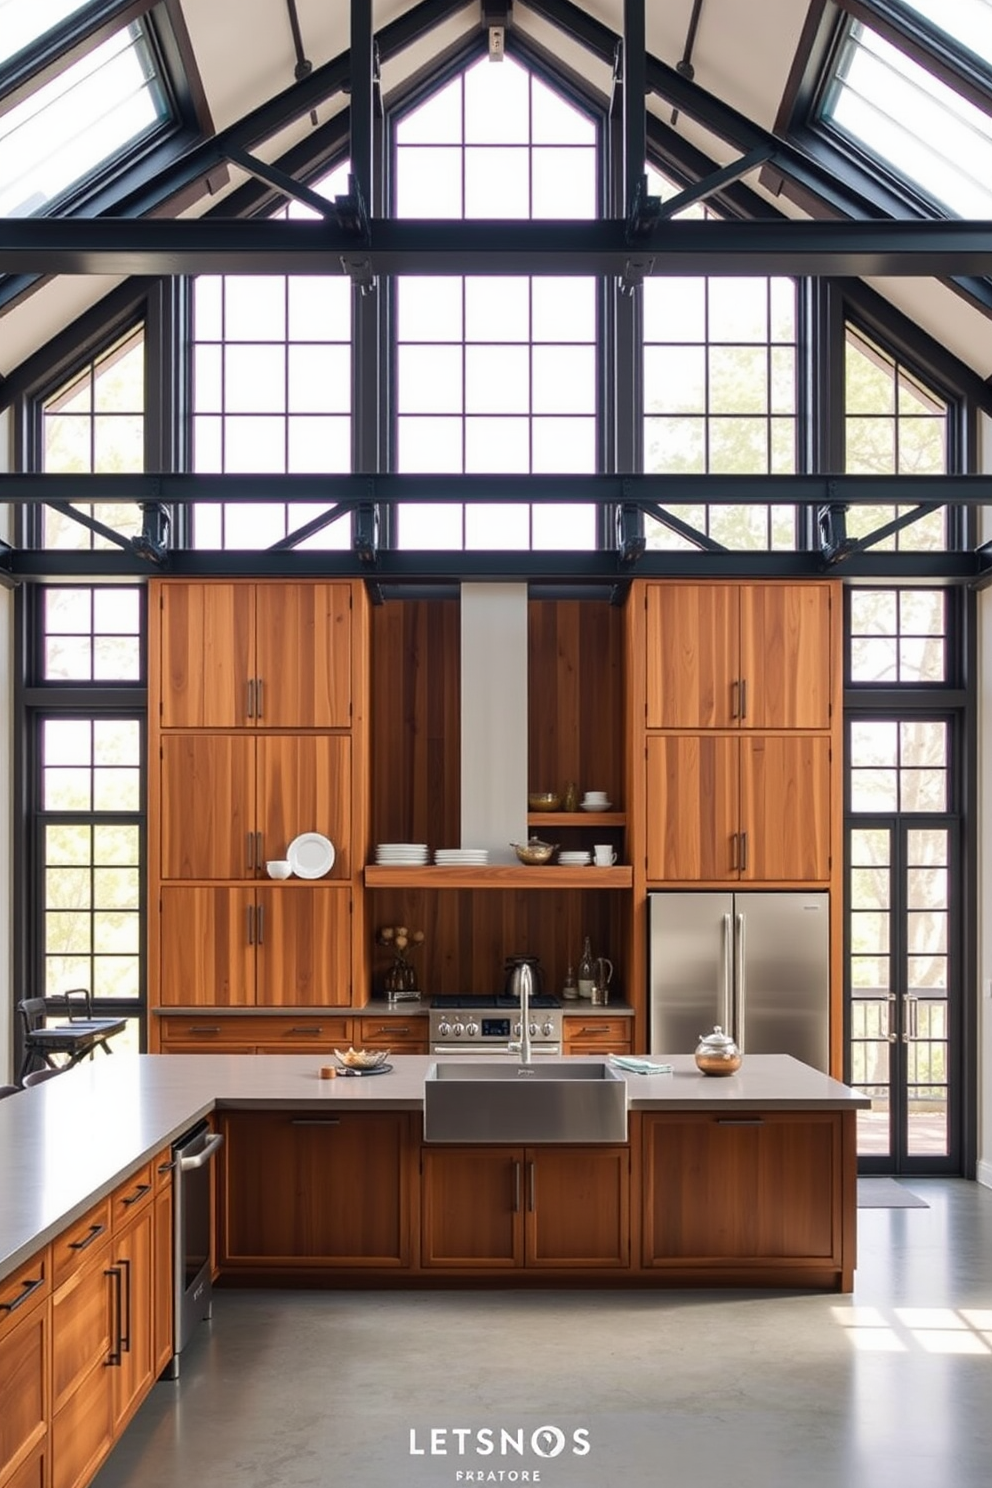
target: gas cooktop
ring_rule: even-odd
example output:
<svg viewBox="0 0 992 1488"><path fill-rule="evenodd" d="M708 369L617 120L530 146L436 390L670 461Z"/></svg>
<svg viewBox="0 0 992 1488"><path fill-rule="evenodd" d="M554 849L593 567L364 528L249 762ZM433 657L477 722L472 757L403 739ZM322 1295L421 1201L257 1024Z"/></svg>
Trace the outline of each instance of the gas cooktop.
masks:
<svg viewBox="0 0 992 1488"><path fill-rule="evenodd" d="M489 995L460 995L450 996L434 996L431 1000L431 1010L436 1011L475 1010L491 1008L498 1009L513 1009L519 1007L519 1001L514 998L495 994ZM551 1009L561 1007L559 999L549 994L533 994L530 999L530 1008L535 1009Z"/></svg>

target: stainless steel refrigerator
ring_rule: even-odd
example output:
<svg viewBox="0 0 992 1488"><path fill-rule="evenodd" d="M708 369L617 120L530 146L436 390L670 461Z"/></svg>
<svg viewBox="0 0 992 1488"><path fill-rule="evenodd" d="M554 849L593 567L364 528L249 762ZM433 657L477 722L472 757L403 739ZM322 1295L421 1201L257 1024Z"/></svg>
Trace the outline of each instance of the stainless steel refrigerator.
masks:
<svg viewBox="0 0 992 1488"><path fill-rule="evenodd" d="M650 999L650 1052L658 1054L692 1053L700 1037L718 1024L735 1038L743 1053L785 1053L827 1072L829 1059L829 895L822 892L657 892L650 893L649 995Z"/></svg>

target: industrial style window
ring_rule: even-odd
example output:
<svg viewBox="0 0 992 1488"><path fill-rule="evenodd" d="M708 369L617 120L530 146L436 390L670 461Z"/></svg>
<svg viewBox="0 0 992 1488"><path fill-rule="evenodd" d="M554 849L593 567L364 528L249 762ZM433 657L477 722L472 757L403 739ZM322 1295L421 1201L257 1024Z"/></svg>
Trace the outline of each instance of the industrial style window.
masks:
<svg viewBox="0 0 992 1488"><path fill-rule="evenodd" d="M396 285L396 469L402 473L539 474L594 473L597 467L597 313L595 280L513 277L402 278ZM497 66L480 59L395 122L395 215L438 218L593 218L597 212L597 128L593 119L518 62L509 58ZM582 549L596 546L595 508L585 505L500 504L409 504L397 514L394 545L409 549Z"/></svg>
<svg viewBox="0 0 992 1488"><path fill-rule="evenodd" d="M135 20L29 94L0 117L0 216L27 216L45 212L150 139L174 120L169 91L161 74L157 53L144 20Z"/></svg>
<svg viewBox="0 0 992 1488"><path fill-rule="evenodd" d="M948 680L947 651L947 596L945 590L914 588L852 588L849 594L850 684L876 686L895 684L915 686L945 684Z"/></svg>
<svg viewBox="0 0 992 1488"><path fill-rule="evenodd" d="M819 119L828 129L876 160L933 207L960 217L983 219L992 214L992 117L904 51L860 21L848 21L820 104ZM985 60L989 61L988 19L971 6L940 6L941 27L955 33L942 17L968 15L957 23L957 32L968 47L982 47ZM929 14L933 6L916 7Z"/></svg>
<svg viewBox="0 0 992 1488"><path fill-rule="evenodd" d="M1 7L3 28L0 34L0 67L26 50L69 18L88 8L93 0L5 0Z"/></svg>
<svg viewBox="0 0 992 1488"><path fill-rule="evenodd" d="M136 586L77 587L46 586L42 592L44 648L41 671L43 682L138 682L141 678L142 590Z"/></svg>
<svg viewBox="0 0 992 1488"><path fill-rule="evenodd" d="M654 474L793 474L796 468L797 357L796 352L796 293L793 279L756 277L649 278L644 285L644 470ZM682 506L671 505L671 514L727 547L737 549L795 549L796 515L794 506ZM646 519L647 544L653 548L693 548L691 540L650 517ZM675 195L679 187L649 166L648 192L665 200ZM678 215L713 217L711 209L699 204Z"/></svg>
<svg viewBox="0 0 992 1488"><path fill-rule="evenodd" d="M929 387L901 359L889 353L857 327L849 324L846 329L845 382L845 467L847 474L908 475L931 475L948 473L949 402ZM947 511L938 508L878 542L878 550L938 550L947 547ZM865 536L910 508L851 505L847 515L847 529L850 537Z"/></svg>
<svg viewBox="0 0 992 1488"><path fill-rule="evenodd" d="M193 459L197 473L239 474L347 473L351 467L351 287L346 276L230 276L197 277L194 290ZM270 503L198 503L193 510L193 543L197 548L266 548L321 515L325 507L274 501ZM300 542L299 547L347 549L351 540L351 521L339 519ZM312 188L331 198L347 191L347 165L340 165ZM295 202L273 215L280 217L314 217L312 209Z"/></svg>
<svg viewBox="0 0 992 1488"><path fill-rule="evenodd" d="M137 473L144 469L144 331L140 325L85 362L76 374L41 402L40 415L40 463L46 474ZM39 543L48 548L113 549L113 542L51 506L44 507ZM72 503L76 508L126 536L141 531L141 513L135 503Z"/></svg>

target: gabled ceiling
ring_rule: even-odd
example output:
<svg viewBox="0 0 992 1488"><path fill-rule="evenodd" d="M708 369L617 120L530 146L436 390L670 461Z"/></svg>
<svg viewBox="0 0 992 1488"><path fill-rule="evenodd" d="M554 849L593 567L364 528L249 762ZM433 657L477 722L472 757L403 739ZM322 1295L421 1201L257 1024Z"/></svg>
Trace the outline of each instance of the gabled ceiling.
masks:
<svg viewBox="0 0 992 1488"><path fill-rule="evenodd" d="M298 61L287 0L174 0L184 20L214 128L222 131L292 86ZM809 9L809 0L701 0L691 57L695 84L767 131L774 127ZM992 374L992 339L987 318L948 288L932 280L896 279L875 282L874 288L984 378ZM45 281L0 317L0 374L7 375L73 319L104 296L118 281L94 277ZM610 86L610 65L551 24L540 1L514 0L511 25L606 95ZM481 24L481 0L472 0L381 66L384 99ZM295 0L303 51L314 70L349 51L351 7L343 0ZM648 53L673 68L683 56L694 8L693 0L646 0L645 32ZM679 110L674 130L718 166L732 161L739 152ZM254 151L270 163L304 140L316 125L307 111ZM175 208L185 215L201 215L246 183L246 173L230 165L226 180L213 176L210 193ZM585 0L580 10L619 36L623 30L623 0ZM416 6L408 0L374 0L373 19L377 33ZM796 218L803 215L795 205L770 193L754 170L745 183L779 211ZM348 107L348 95L339 92L314 110L317 127L327 126ZM649 113L666 129L673 128L673 109L653 93L648 98Z"/></svg>

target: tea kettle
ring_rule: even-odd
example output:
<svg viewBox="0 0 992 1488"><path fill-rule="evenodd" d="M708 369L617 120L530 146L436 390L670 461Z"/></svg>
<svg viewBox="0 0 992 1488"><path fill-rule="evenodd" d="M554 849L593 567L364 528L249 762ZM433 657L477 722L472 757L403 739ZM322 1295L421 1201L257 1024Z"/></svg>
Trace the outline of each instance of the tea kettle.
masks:
<svg viewBox="0 0 992 1488"><path fill-rule="evenodd" d="M531 980L531 993L539 993L543 988L544 973L536 956L515 955L507 958L505 964L506 976L504 988L504 996L519 1004L521 982L525 968L529 969Z"/></svg>

